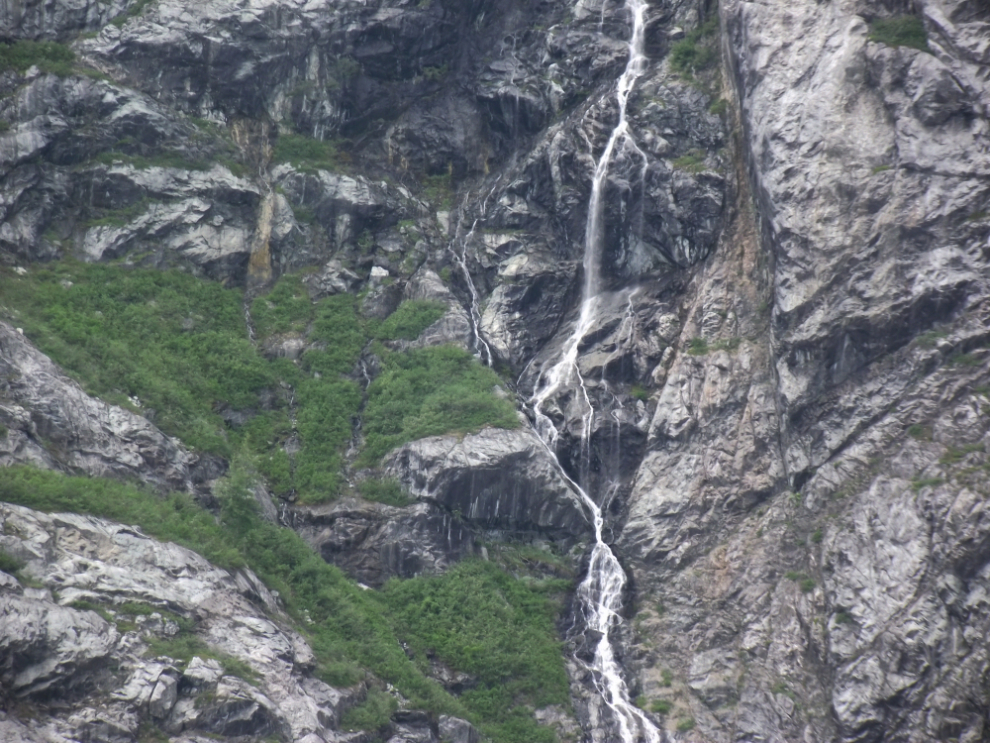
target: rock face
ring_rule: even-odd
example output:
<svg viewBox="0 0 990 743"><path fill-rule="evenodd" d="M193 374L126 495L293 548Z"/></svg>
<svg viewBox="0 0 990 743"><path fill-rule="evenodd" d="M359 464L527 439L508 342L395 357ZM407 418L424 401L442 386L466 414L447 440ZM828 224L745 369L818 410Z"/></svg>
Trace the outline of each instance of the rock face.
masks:
<svg viewBox="0 0 990 743"><path fill-rule="evenodd" d="M480 550L481 539L550 539L571 548L589 538L589 523L569 479L605 505L605 534L629 575L619 655L631 691L670 741L977 741L990 737L986 685L990 526L985 521L988 413L990 229L990 8L981 0L746 3L651 2L646 11L646 63L630 95L626 121L632 139L613 154L603 186L601 292L574 361L584 384L567 386L540 407L559 433L552 453L533 434L531 398L563 352L578 319L592 178L619 115L614 84L626 62L629 14L614 2L543 3L376 0L365 2L0 1L0 20L10 38L66 41L77 55L73 72L61 77L34 67L0 74L0 262L8 267L65 257L185 270L258 293L283 273L300 270L312 297L357 293L364 318L383 319L407 299L441 300L449 311L415 340L391 341L394 350L450 343L469 349L507 379L528 425L413 441L388 455L376 474L397 479L414 503L401 508L350 498L316 508L285 503L278 513L328 559L369 585L443 568ZM31 726L14 714L0 718L0 740L132 739L142 720L160 720L177 741L203 733L331 737L346 695L311 679L299 644L249 581L196 563L193 595L141 587L117 571L106 586L90 574L116 559L158 570L141 535L80 517L45 517L10 508L2 512L34 537L0 536L56 596L6 580L3 596L19 631L2 631L4 692L35 699L62 693L72 708ZM0 327L0 461L129 478L205 494L227 464L199 458L134 414L88 397L7 323ZM201 612L207 588L251 620L247 626L217 608L202 639L260 669L260 687L223 674L206 660L185 667L141 657L143 636L165 632L165 621L123 633L73 600L135 598L177 613ZM394 740L474 740L477 732L456 720L425 721L412 714L393 723ZM110 550L85 569L70 554L41 548L65 532ZM588 722L588 695L597 693L577 660L570 664L578 717ZM248 625L280 651L263 663L243 649ZM281 337L262 350L270 356L298 359L305 343ZM574 731L566 714L542 710L564 738L600 734ZM914 42L899 45L879 20L914 29ZM366 385L380 367L368 348L358 369ZM129 675L105 671L111 658Z"/></svg>
<svg viewBox="0 0 990 743"><path fill-rule="evenodd" d="M0 672L4 705L41 703L58 698L63 712L39 725L35 720L23 740L89 739L94 740L132 740L141 726L151 724L172 735L279 736L310 742L348 740L335 732L342 713L361 699L362 689L336 690L313 677L314 656L302 637L287 628L275 597L248 571L233 574L213 566L190 550L152 540L129 527L75 514L46 514L5 504L0 509L2 550L25 565L20 573L38 587L25 587L12 576L1 572ZM188 664L151 652L152 643L192 631L213 655L236 658L257 676L247 679L228 674L218 660L196 656ZM0 731L13 741L25 729L15 718L0 719ZM195 621L195 630L181 629L175 616ZM135 614L135 602L145 609Z"/></svg>
<svg viewBox="0 0 990 743"><path fill-rule="evenodd" d="M422 439L397 449L386 458L383 471L399 480L414 497L429 501L468 523L487 530L525 530L577 537L587 533L587 520L578 501L533 433L527 429L516 430L487 429L463 438L447 436Z"/></svg>

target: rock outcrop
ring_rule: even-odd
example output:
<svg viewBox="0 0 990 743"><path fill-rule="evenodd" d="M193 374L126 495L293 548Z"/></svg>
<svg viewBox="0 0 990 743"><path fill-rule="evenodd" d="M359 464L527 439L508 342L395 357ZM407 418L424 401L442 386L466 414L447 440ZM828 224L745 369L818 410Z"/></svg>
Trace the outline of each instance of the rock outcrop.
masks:
<svg viewBox="0 0 990 743"><path fill-rule="evenodd" d="M337 690L313 677L315 659L304 638L289 628L276 599L250 571L231 572L217 568L192 551L148 538L132 527L74 514L45 514L18 506L2 505L0 546L5 554L23 563L19 579L1 572L0 677L6 706L41 705L56 698L62 710L57 716L35 719L23 740L89 739L94 740L134 740L145 727L177 736L278 736L310 743L349 740L349 735L337 733L341 714L362 699L363 688ZM169 657L169 641L193 636L203 651L190 659ZM10 717L0 721L0 733L14 740L26 727ZM227 658L238 660L234 676L224 665Z"/></svg>

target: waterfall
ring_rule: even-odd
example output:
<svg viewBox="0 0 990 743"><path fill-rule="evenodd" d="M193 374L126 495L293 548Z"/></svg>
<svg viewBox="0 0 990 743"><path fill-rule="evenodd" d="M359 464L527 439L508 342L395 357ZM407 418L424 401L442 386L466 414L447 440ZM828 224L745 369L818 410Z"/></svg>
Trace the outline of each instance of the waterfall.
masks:
<svg viewBox="0 0 990 743"><path fill-rule="evenodd" d="M490 347L481 334L481 320L479 296L467 264L466 252L468 244L474 233L479 220L475 219L468 233L461 241L461 249L459 253L452 248L454 241L451 241L450 253L461 270L470 295L469 317L475 344L475 348L479 361L488 366L492 365L492 355Z"/></svg>
<svg viewBox="0 0 990 743"><path fill-rule="evenodd" d="M582 299L577 323L556 361L544 365L538 376L530 403L536 431L554 458L559 432L544 407L550 398L568 389L579 391L579 404L582 408L580 472L576 480L564 475L580 497L591 516L595 537L586 576L578 588L579 615L591 635L598 638L591 663L587 665L603 701L614 717L622 743L660 743L661 734L644 713L632 704L612 642L612 634L620 623L622 594L627 578L618 560L603 538L604 514L609 494L604 494L601 505L586 491L595 408L578 364L579 345L588 333L597 314L601 284L601 256L604 237L603 200L609 165L618 148L628 148L643 157L630 132L626 117L628 99L637 79L642 75L647 61L643 49L646 3L642 0L626 0L625 6L631 16L631 31L628 62L617 84L618 121L595 168L587 216L583 264L584 276Z"/></svg>

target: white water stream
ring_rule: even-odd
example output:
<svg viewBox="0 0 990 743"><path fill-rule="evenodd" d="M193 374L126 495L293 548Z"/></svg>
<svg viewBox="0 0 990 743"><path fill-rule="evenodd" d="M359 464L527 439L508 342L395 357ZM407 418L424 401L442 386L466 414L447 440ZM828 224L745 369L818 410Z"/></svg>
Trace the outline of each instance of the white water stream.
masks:
<svg viewBox="0 0 990 743"><path fill-rule="evenodd" d="M558 359L541 370L530 405L534 415L536 431L554 457L559 431L544 410L546 403L557 394L572 389L579 392L579 404L583 407L581 439L581 471L577 481L567 477L591 515L595 533L595 544L591 553L587 575L577 590L580 614L590 635L597 638L593 657L588 667L605 704L612 713L622 743L661 743L661 734L644 713L631 703L612 641L612 634L622 621L621 612L622 594L627 578L619 562L603 537L605 497L600 505L580 484L587 482L590 454L590 440L595 412L591 397L578 365L579 346L591 328L597 312L601 283L601 256L604 237L603 198L609 165L618 148L629 148L642 156L630 132L626 117L627 101L636 81L644 72L647 60L643 48L646 5L645 0L626 0L625 6L631 16L632 31L629 43L629 60L617 84L619 119L595 168L586 224L584 259L584 286L578 320ZM604 740L604 731L593 731L594 740Z"/></svg>

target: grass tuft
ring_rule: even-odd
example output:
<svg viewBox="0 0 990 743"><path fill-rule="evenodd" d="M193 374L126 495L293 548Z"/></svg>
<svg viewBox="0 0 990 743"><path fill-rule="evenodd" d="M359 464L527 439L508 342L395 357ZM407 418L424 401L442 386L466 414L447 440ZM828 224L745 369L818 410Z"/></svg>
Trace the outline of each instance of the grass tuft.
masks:
<svg viewBox="0 0 990 743"><path fill-rule="evenodd" d="M918 16L907 15L886 19L876 19L871 23L870 28L869 40L896 47L903 46L931 53L928 45L926 32L923 22Z"/></svg>

